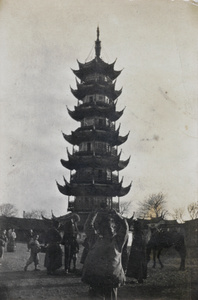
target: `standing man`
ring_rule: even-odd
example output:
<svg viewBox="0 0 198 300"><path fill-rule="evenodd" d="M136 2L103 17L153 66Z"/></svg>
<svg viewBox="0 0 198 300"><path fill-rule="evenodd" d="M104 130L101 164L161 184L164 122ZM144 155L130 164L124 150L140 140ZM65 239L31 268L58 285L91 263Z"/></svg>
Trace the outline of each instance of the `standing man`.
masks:
<svg viewBox="0 0 198 300"><path fill-rule="evenodd" d="M80 218L77 214L73 214L69 220L64 224L64 233L62 241L62 243L64 246L64 257L65 273L67 274L71 271L70 268L71 261L73 253L72 249L74 248L74 245L77 241L78 229L77 222L79 222Z"/></svg>

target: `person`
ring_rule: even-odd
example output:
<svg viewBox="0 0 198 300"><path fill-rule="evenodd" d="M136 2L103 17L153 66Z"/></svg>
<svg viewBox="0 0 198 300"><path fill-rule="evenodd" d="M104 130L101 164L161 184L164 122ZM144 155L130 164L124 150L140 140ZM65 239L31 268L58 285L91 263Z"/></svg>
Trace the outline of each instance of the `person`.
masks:
<svg viewBox="0 0 198 300"><path fill-rule="evenodd" d="M93 224L91 224L90 220L94 219L96 216L96 211L95 213L94 211L90 213L89 216L86 221L84 227L85 231L87 234L82 244L82 245L84 248L82 252L80 263L83 264L84 264L85 261L90 248L93 246L96 241L98 237L97 233L96 232L93 228ZM101 202L100 205L100 212L104 212L107 211L108 207L106 203L105 202Z"/></svg>
<svg viewBox="0 0 198 300"><path fill-rule="evenodd" d="M34 233L32 229L30 229L27 234L27 250L29 253L30 249L30 243L31 243L33 239Z"/></svg>
<svg viewBox="0 0 198 300"><path fill-rule="evenodd" d="M147 279L147 271L146 250L146 245L142 228L141 224L139 220L134 220L133 223L133 239L129 257L128 262L126 276L129 277L136 279L138 283L143 283L143 279ZM129 282L132 283L136 283L133 281Z"/></svg>
<svg viewBox="0 0 198 300"><path fill-rule="evenodd" d="M8 232L8 236L7 251L10 252L14 252L16 248L16 234L15 229L9 229Z"/></svg>
<svg viewBox="0 0 198 300"><path fill-rule="evenodd" d="M24 271L27 271L28 266L33 263L34 263L35 269L35 271L39 271L38 267L39 261L39 253L41 248L38 240L39 239L39 235L35 234L32 241L31 241L29 245L30 249L30 257L28 259L24 268Z"/></svg>
<svg viewBox="0 0 198 300"><path fill-rule="evenodd" d="M69 263L69 269L71 272L71 263L73 263L73 272L77 271L76 270L76 266L77 258L79 251L79 245L77 239L74 237L71 243L71 249Z"/></svg>
<svg viewBox="0 0 198 300"><path fill-rule="evenodd" d="M44 263L44 265L47 269L47 274L52 275L56 273L54 272L62 266L62 250L60 246L61 241L62 239L60 234L58 230L59 226L59 222L55 220L53 220L52 223L52 228L49 229L46 235L45 239L46 249L46 253Z"/></svg>
<svg viewBox="0 0 198 300"><path fill-rule="evenodd" d="M78 228L77 223L80 219L78 215L77 214L73 214L71 218L65 222L64 227L64 232L61 244L64 245L64 265L65 273L67 274L71 271L70 266L71 262L72 252L73 245L77 243Z"/></svg>
<svg viewBox="0 0 198 300"><path fill-rule="evenodd" d="M82 253L80 261L81 264L84 264L86 258L89 251L89 242L87 237L86 236L82 244L83 248L84 246Z"/></svg>
<svg viewBox="0 0 198 300"><path fill-rule="evenodd" d="M85 232L88 238L91 234L91 237L97 236L96 242L90 245L89 250L83 266L82 275L82 281L90 285L89 292L91 297L99 296L105 299L117 300L117 288L125 283L125 275L122 266L122 250L128 235L128 224L124 218L114 210L109 209L101 210L90 214L85 224Z"/></svg>
<svg viewBox="0 0 198 300"><path fill-rule="evenodd" d="M0 266L3 260L4 253L5 247L7 241L6 230L1 230L0 233Z"/></svg>

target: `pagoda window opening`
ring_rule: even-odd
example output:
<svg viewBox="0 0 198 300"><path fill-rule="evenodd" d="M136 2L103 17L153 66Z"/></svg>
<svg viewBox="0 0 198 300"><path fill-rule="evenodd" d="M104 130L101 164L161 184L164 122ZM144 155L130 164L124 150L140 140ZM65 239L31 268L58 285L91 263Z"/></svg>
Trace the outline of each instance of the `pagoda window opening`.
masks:
<svg viewBox="0 0 198 300"><path fill-rule="evenodd" d="M109 104L109 98L105 96L105 103Z"/></svg>
<svg viewBox="0 0 198 300"><path fill-rule="evenodd" d="M87 151L91 152L90 151L92 150L91 143L89 141L87 144Z"/></svg>
<svg viewBox="0 0 198 300"><path fill-rule="evenodd" d="M100 94L99 99L100 100L104 100L104 96L101 96Z"/></svg>
<svg viewBox="0 0 198 300"><path fill-rule="evenodd" d="M105 119L99 118L98 121L98 125L101 126L106 125Z"/></svg>
<svg viewBox="0 0 198 300"><path fill-rule="evenodd" d="M94 97L93 96L89 96L89 101L91 104L94 100Z"/></svg>
<svg viewBox="0 0 198 300"><path fill-rule="evenodd" d="M99 180L102 179L103 175L103 170L99 169L98 172L98 178Z"/></svg>
<svg viewBox="0 0 198 300"><path fill-rule="evenodd" d="M107 143L103 142L97 142L96 140L95 145L95 150L102 153L106 153L107 152L106 148L107 150Z"/></svg>
<svg viewBox="0 0 198 300"><path fill-rule="evenodd" d="M110 170L107 170L106 175L107 173L107 180L110 181L111 181L112 177L112 174Z"/></svg>
<svg viewBox="0 0 198 300"><path fill-rule="evenodd" d="M93 151L93 144L90 142L84 142L80 144L79 147L79 151L82 152L86 151L90 152Z"/></svg>
<svg viewBox="0 0 198 300"><path fill-rule="evenodd" d="M93 103L95 99L95 95L87 95L89 96L85 96L83 99L83 102L86 103Z"/></svg>
<svg viewBox="0 0 198 300"><path fill-rule="evenodd" d="M85 197L85 207L89 207L89 198Z"/></svg>
<svg viewBox="0 0 198 300"><path fill-rule="evenodd" d="M104 95L98 94L96 94L96 101L105 103L106 101L104 100L106 100Z"/></svg>
<svg viewBox="0 0 198 300"><path fill-rule="evenodd" d="M113 155L117 155L117 148L115 147L111 147L111 154Z"/></svg>
<svg viewBox="0 0 198 300"><path fill-rule="evenodd" d="M94 125L95 122L93 121L95 121L94 118L84 118L81 123L82 126L90 126Z"/></svg>
<svg viewBox="0 0 198 300"><path fill-rule="evenodd" d="M118 176L112 172L111 176L113 177L111 179L112 183L118 183Z"/></svg>
<svg viewBox="0 0 198 300"><path fill-rule="evenodd" d="M101 82L105 81L106 82L111 81L109 77L101 74L95 73L87 76L86 75L85 81L88 82L92 81Z"/></svg>

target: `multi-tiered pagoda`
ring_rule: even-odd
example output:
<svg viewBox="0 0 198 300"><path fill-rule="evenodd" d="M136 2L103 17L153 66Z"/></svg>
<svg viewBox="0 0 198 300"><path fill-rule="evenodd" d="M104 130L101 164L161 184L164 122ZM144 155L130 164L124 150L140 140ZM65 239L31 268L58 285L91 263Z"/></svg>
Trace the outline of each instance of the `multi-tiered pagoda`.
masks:
<svg viewBox="0 0 198 300"><path fill-rule="evenodd" d="M94 210L99 207L101 203L105 203L111 208L119 209L119 198L126 195L132 186L122 187L122 180L119 179L119 172L127 166L130 158L125 161L120 159L121 154L117 148L127 140L128 134L125 136L119 136L119 127L116 129L116 121L122 116L123 111L116 111L116 102L122 91L115 90L115 81L121 72L114 70L114 66L115 62L111 64L104 62L100 56L101 50L101 43L99 39L99 28L97 28L97 39L95 42L95 58L89 62L83 63L78 62L79 70L72 70L77 78L77 89L71 89L72 94L77 98L77 105L72 112L68 108L68 113L72 118L80 123L80 127L68 135L63 133L63 138L73 146L72 154L67 151L68 156L68 160L61 159L61 162L64 167L70 170L70 178L69 183L64 177L64 186L57 183L59 191L63 194L68 196L68 209L83 214Z"/></svg>

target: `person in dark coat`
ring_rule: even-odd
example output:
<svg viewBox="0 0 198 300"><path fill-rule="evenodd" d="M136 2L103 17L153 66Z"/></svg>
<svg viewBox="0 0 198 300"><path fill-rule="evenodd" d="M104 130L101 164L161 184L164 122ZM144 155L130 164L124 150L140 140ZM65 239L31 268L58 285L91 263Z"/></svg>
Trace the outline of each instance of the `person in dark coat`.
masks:
<svg viewBox="0 0 198 300"><path fill-rule="evenodd" d="M144 238L144 236L141 224L138 220L134 221L133 222L133 239L129 257L128 262L126 276L128 277L135 278L138 282L139 283L143 283L143 279L147 279L147 271L146 250L146 244Z"/></svg>
<svg viewBox="0 0 198 300"><path fill-rule="evenodd" d="M69 262L69 270L72 271L71 266L72 268L72 263L73 265L73 272L77 271L76 270L76 264L79 251L79 245L77 240L76 237L74 237L71 244L71 248Z"/></svg>
<svg viewBox="0 0 198 300"><path fill-rule="evenodd" d="M62 245L64 245L64 262L65 272L66 274L70 272L71 271L70 267L72 255L72 253L74 246L77 242L78 228L77 223L78 223L80 219L78 215L76 214L74 214L70 219L65 222L64 227L64 234L62 240Z"/></svg>
<svg viewBox="0 0 198 300"><path fill-rule="evenodd" d="M58 230L59 224L59 222L54 220L53 221L53 227L49 229L46 235L45 242L46 246L47 245L46 249L46 253L45 258L44 265L47 269L47 273L50 275L53 275L57 269L59 269L62 265L62 250L60 246L61 241L62 239L60 234Z"/></svg>

